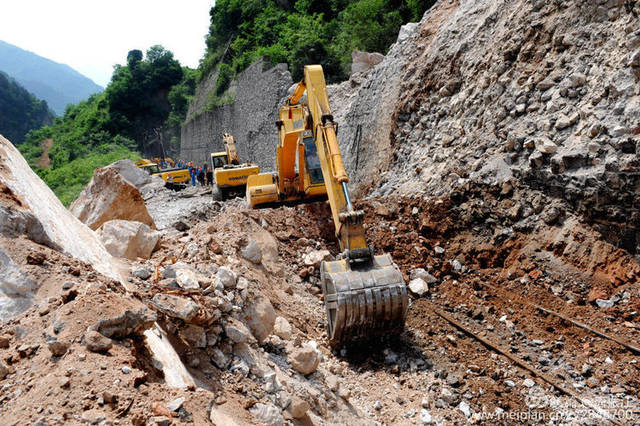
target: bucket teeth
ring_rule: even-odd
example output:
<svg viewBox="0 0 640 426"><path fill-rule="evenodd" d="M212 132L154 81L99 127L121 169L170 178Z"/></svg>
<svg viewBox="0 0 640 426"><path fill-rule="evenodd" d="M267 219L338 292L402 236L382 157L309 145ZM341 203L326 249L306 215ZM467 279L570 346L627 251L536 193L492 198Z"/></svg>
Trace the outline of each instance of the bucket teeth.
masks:
<svg viewBox="0 0 640 426"><path fill-rule="evenodd" d="M401 333L404 327L408 304L406 287L400 271L393 263L388 253L374 257L372 265L364 269L352 270L346 260L322 263L321 270L321 278L327 318L327 330L330 344L335 347L349 343Z"/></svg>

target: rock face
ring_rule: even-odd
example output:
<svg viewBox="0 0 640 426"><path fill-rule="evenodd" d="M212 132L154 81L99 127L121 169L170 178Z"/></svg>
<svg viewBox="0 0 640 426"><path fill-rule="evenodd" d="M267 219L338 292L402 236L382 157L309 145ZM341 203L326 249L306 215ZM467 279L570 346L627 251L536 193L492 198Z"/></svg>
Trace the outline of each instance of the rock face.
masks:
<svg viewBox="0 0 640 426"><path fill-rule="evenodd" d="M200 164L209 161L210 152L224 151L222 136L225 132L233 135L237 143L238 152L242 161L254 161L265 171L274 169L275 129L273 124L278 118L280 105L287 95L287 91L293 82L286 64L279 64L272 67L261 60L249 67L238 75L237 86L229 90L235 93L235 100L232 104L206 110L210 92L215 89L218 74L213 74L204 79L198 86L194 100L190 105L186 123L182 128L180 158Z"/></svg>
<svg viewBox="0 0 640 426"><path fill-rule="evenodd" d="M388 163L392 153L392 142L389 136L395 124L393 116L398 99L404 97L401 87L410 55L414 54L416 48L412 41L417 35L420 29L415 26L404 26L402 40L391 47L389 52L380 63L369 71L355 75L348 81L336 86L328 87L330 101L335 121L339 123L340 129L338 138L342 155L350 177L350 186L356 192L360 183L368 182L377 177L388 168Z"/></svg>
<svg viewBox="0 0 640 426"><path fill-rule="evenodd" d="M100 239L109 253L114 256L134 260L138 258L148 259L159 242L161 235L159 231L154 231L148 226L140 222L121 220L111 220L102 224L97 233Z"/></svg>
<svg viewBox="0 0 640 426"><path fill-rule="evenodd" d="M155 224L148 212L139 190L125 179L116 168L107 167L100 169L96 169L90 183L86 186L78 197L70 206L70 210L75 216L92 229L96 230L105 222L118 219L141 222L155 230Z"/></svg>
<svg viewBox="0 0 640 426"><path fill-rule="evenodd" d="M636 189L640 183L638 152L640 141L640 89L637 69L639 20L623 1L587 1L579 3L483 0L457 3L438 2L418 24L406 26L381 63L370 71L352 76L351 80L333 88L330 94L334 118L340 125L339 141L354 193L361 184L378 181L373 195L405 194L439 196L452 193L469 178L486 183L496 182L495 169L485 167L503 161L512 180L566 202L613 243L633 253L640 252L640 203ZM588 34L600 34L596 41Z"/></svg>
<svg viewBox="0 0 640 426"><path fill-rule="evenodd" d="M0 197L0 237L4 236L9 240L22 234L37 243L46 245L56 250L66 253L92 265L98 272L117 280L122 280L118 266L93 232L69 213L43 181L34 173L20 154L9 141L0 136L0 189L2 193ZM28 278L12 260L10 247L0 241L0 319L5 319L28 308L38 287L38 283Z"/></svg>

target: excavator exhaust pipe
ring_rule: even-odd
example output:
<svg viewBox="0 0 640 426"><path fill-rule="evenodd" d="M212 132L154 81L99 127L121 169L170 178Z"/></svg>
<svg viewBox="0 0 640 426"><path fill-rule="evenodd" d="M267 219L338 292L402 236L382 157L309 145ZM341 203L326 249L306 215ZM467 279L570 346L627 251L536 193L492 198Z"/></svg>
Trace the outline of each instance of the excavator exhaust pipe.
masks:
<svg viewBox="0 0 640 426"><path fill-rule="evenodd" d="M406 287L401 273L388 254L382 254L371 258L367 264L356 266L345 259L329 262L322 262L321 267L321 281L326 311L328 339L332 347L339 347L345 344L374 339L392 335L398 335L403 331L408 307L408 299Z"/></svg>

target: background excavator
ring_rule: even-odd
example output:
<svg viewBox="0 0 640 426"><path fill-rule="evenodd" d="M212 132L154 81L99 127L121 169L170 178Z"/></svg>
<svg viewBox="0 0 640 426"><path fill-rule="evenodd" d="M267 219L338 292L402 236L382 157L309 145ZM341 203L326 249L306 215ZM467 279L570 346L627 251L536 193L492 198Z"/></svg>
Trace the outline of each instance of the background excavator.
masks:
<svg viewBox="0 0 640 426"><path fill-rule="evenodd" d="M226 199L232 194L245 192L245 187L249 176L256 175L260 172L259 166L251 163L240 164L235 141L232 135L225 133L223 136L223 142L225 147L225 151L211 153L211 165L218 192L222 200ZM217 195L214 190L214 197Z"/></svg>
<svg viewBox="0 0 640 426"><path fill-rule="evenodd" d="M347 186L348 178L337 142L336 125L331 114L323 71L321 65L307 65L304 70L304 77L280 111L280 119L277 123L279 134L279 142L276 154L276 174L264 173L248 177L247 185L247 201L251 207L289 203L309 202L328 197L336 232L342 252L336 261L321 263L321 281L327 318L327 331L330 344L335 347L361 340L400 333L404 327L408 304L406 287L401 273L388 254L374 255L372 248L366 244L363 225L364 211L354 209ZM306 90L307 104L299 103Z"/></svg>

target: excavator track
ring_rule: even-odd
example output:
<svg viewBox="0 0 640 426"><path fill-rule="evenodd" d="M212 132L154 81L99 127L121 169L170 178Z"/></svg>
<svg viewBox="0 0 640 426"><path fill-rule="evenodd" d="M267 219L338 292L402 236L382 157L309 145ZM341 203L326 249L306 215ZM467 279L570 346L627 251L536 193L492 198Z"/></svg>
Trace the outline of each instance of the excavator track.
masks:
<svg viewBox="0 0 640 426"><path fill-rule="evenodd" d="M388 254L375 256L368 265L354 269L346 259L321 263L321 280L326 311L328 339L332 347L338 347L345 344L400 334L404 328L408 305L407 290L401 273Z"/></svg>

